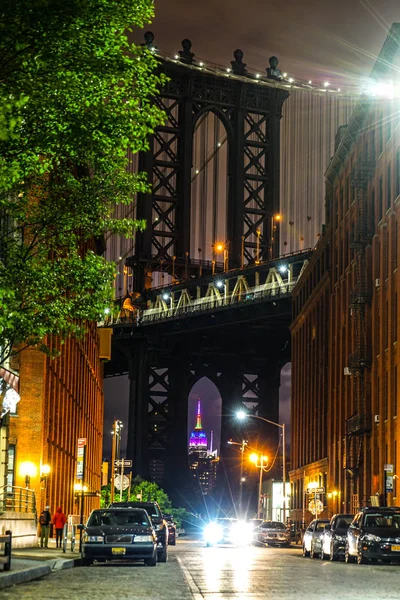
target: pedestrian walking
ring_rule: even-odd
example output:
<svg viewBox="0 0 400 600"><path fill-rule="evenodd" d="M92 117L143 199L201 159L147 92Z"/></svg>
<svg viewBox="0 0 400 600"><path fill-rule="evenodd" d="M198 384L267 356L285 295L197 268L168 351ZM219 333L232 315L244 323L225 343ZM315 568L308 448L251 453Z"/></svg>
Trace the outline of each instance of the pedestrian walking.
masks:
<svg viewBox="0 0 400 600"><path fill-rule="evenodd" d="M60 547L61 549L62 545L63 529L67 519L65 514L63 512L61 507L58 507L53 517L53 525L56 531L56 548Z"/></svg>
<svg viewBox="0 0 400 600"><path fill-rule="evenodd" d="M48 547L48 542L50 527L51 519L51 515L49 511L50 506L45 506L44 510L40 514L39 518L40 530L40 547Z"/></svg>

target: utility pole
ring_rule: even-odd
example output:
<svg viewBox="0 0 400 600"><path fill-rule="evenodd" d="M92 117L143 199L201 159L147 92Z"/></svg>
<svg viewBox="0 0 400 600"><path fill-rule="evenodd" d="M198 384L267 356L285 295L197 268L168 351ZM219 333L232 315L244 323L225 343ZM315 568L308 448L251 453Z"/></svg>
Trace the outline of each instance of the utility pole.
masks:
<svg viewBox="0 0 400 600"><path fill-rule="evenodd" d="M121 420L114 420L112 428L112 437L113 435L112 444L111 471L111 490L110 499L112 504L114 502L115 484L114 486L115 468L115 462L117 455L119 459L120 447L120 439L122 424Z"/></svg>

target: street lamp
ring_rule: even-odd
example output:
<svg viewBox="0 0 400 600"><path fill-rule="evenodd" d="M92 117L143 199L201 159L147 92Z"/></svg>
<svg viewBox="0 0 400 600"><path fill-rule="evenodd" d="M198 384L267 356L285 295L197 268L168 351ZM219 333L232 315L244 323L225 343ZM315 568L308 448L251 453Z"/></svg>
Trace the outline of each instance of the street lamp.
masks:
<svg viewBox="0 0 400 600"><path fill-rule="evenodd" d="M282 442L283 448L282 452L283 470L282 474L283 478L283 499L282 503L283 513L283 522L286 522L286 459L285 436L285 423L280 424L272 421L260 416L247 413L244 410L236 412L236 418L242 421L249 417L258 419L270 424L278 427L282 429Z"/></svg>
<svg viewBox="0 0 400 600"><path fill-rule="evenodd" d="M239 507L239 514L241 517L242 511L242 507L243 485L243 481L244 483L245 479L243 476L243 464L244 452L245 448L248 444L248 441L243 439L241 443L230 440L228 442L229 445L237 445L241 447L241 452L240 475L240 484Z"/></svg>
<svg viewBox="0 0 400 600"><path fill-rule="evenodd" d="M271 221L271 245L270 249L271 255L271 259L275 258L274 257L275 233L276 227L277 227L275 223L279 223L281 221L282 217L280 214L276 214L272 216Z"/></svg>
<svg viewBox="0 0 400 600"><path fill-rule="evenodd" d="M46 507L47 503L47 482L51 469L49 465L45 464L41 466L41 474L40 481L44 481L44 504Z"/></svg>
<svg viewBox="0 0 400 600"><path fill-rule="evenodd" d="M257 518L263 518L262 512L262 484L263 474L264 470L268 463L268 457L261 455L260 456L256 454L250 454L250 461L254 463L256 467L260 469L259 484L258 505ZM258 459L260 461L258 464Z"/></svg>
<svg viewBox="0 0 400 600"><path fill-rule="evenodd" d="M228 270L228 247L226 243L218 242L214 244L214 251L217 253L223 253L224 272Z"/></svg>
<svg viewBox="0 0 400 600"><path fill-rule="evenodd" d="M19 469L20 473L25 477L25 487L28 489L30 485L30 479L36 475L37 470L35 466L32 462L28 461L21 463Z"/></svg>

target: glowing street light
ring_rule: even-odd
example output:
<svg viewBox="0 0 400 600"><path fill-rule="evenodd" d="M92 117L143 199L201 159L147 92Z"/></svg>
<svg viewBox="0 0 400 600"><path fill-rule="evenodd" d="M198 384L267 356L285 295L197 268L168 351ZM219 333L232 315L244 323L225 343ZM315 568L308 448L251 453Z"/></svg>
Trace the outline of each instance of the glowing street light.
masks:
<svg viewBox="0 0 400 600"><path fill-rule="evenodd" d="M259 455L254 453L249 456L251 462L255 464L256 467L260 469L259 483L258 504L257 518L263 518L262 513L262 484L263 474L264 470L268 463L268 457L263 455Z"/></svg>
<svg viewBox="0 0 400 600"><path fill-rule="evenodd" d="M282 464L283 487L283 500L282 504L283 512L283 522L286 522L286 459L285 436L285 423L280 424L267 419L258 415L250 414L242 410L241 410L236 413L236 419L243 421L249 418L255 418L276 426L282 429L282 458L283 466Z"/></svg>
<svg viewBox="0 0 400 600"><path fill-rule="evenodd" d="M217 253L223 253L224 269L224 271L228 270L228 247L226 243L218 242L217 241L214 245L214 251Z"/></svg>

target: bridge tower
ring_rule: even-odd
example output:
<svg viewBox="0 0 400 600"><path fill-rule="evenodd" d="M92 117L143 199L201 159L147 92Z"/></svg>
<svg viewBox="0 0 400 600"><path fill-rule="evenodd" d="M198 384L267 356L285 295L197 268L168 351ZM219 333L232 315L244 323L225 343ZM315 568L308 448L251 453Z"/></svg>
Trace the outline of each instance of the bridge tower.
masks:
<svg viewBox="0 0 400 600"><path fill-rule="evenodd" d="M260 78L247 72L239 50L235 51L231 69L208 68L195 60L188 40L184 40L177 59L160 58L160 69L169 79L155 101L166 113L166 122L157 128L149 141L149 150L139 157L139 170L147 172L153 192L138 196L137 217L147 221L147 229L137 235L134 255L127 259L126 264L133 272L133 291L147 299L153 275L162 265L174 282L193 281L199 274L199 267L191 253L191 237L194 233L191 196L193 173L193 141L196 124L210 112L221 121L226 132L227 156L226 226L229 247L229 268L243 268L273 257L273 249L279 247L278 232L273 220L279 212L279 188L280 122L283 104L289 93L281 81L273 58L266 75ZM134 460L134 471L145 477L151 477L171 491L171 480L183 495L189 488L187 421L188 394L194 382L205 374L216 384L222 397L222 439L232 436L232 419L224 418L250 399L252 409L273 421L278 421L279 370L290 357L290 325L291 303L289 298L278 312L273 325L254 324L247 329L234 320L213 330L206 319L186 331L183 321L148 327L133 328L128 336L126 328L121 336L114 330L113 342L114 364L119 362L119 371L128 371L130 380L128 443L127 456ZM204 278L212 276L216 265L203 263L200 273ZM274 441L278 439L276 428L271 428L267 433ZM114 368L110 363L106 369L106 377Z"/></svg>

